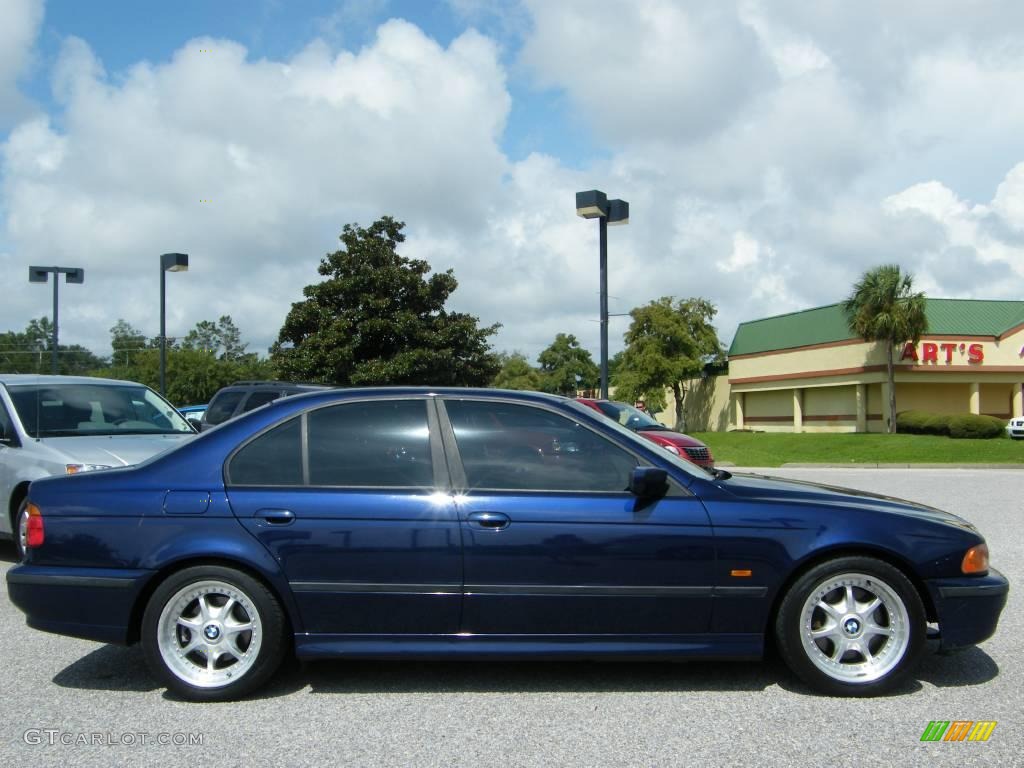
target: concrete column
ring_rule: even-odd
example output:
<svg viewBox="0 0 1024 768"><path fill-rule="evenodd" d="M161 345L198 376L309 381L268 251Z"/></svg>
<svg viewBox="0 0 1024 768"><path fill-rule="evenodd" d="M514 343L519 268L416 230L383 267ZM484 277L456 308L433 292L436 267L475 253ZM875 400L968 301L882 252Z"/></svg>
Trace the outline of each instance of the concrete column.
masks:
<svg viewBox="0 0 1024 768"><path fill-rule="evenodd" d="M889 432L889 396L890 388L887 381L883 381L881 384L881 409L883 428L883 432Z"/></svg>
<svg viewBox="0 0 1024 768"><path fill-rule="evenodd" d="M972 382L970 385L969 408L969 412L973 414L980 414L980 384L977 382Z"/></svg>
<svg viewBox="0 0 1024 768"><path fill-rule="evenodd" d="M867 392L865 384L857 384L855 397L856 401L856 432L867 432Z"/></svg>
<svg viewBox="0 0 1024 768"><path fill-rule="evenodd" d="M1015 384L1013 388L1012 409L1013 418L1018 418L1024 416L1024 384Z"/></svg>
<svg viewBox="0 0 1024 768"><path fill-rule="evenodd" d="M793 391L793 430L796 434L802 432L803 422L803 389L796 387Z"/></svg>
<svg viewBox="0 0 1024 768"><path fill-rule="evenodd" d="M745 394L741 392L734 394L735 414L735 428L739 430L745 429L744 412L744 406Z"/></svg>

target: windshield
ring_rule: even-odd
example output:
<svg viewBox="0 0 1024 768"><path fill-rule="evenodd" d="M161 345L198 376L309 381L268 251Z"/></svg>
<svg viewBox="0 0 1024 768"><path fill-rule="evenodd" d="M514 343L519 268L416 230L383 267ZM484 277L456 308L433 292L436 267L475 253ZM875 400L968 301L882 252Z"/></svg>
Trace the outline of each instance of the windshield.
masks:
<svg viewBox="0 0 1024 768"><path fill-rule="evenodd" d="M9 386L9 392L15 408L27 433L34 438L92 435L161 434L191 433L195 432L173 407L154 392L141 385L98 384L65 384Z"/></svg>
<svg viewBox="0 0 1024 768"><path fill-rule="evenodd" d="M668 451L664 451L661 455L661 460L666 461L690 475L705 478L712 473L699 466ZM633 431L615 421L611 426L634 441L640 440L646 442L643 438L638 437ZM593 410L575 401L569 401L570 407L593 418ZM607 404L602 401L601 405Z"/></svg>
<svg viewBox="0 0 1024 768"><path fill-rule="evenodd" d="M658 422L642 411L624 402L606 401L597 401L597 406L605 415L630 429L637 430L654 428L659 429L665 429Z"/></svg>

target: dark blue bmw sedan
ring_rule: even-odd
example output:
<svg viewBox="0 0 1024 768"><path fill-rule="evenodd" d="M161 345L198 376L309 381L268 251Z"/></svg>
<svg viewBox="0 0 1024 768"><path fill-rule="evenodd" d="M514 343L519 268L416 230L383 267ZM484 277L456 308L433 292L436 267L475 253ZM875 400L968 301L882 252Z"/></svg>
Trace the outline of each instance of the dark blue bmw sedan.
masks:
<svg viewBox="0 0 1024 768"><path fill-rule="evenodd" d="M338 657L409 658L759 658L771 638L792 670L812 687L827 694L870 695L893 687L923 655L929 622L946 650L976 644L993 635L1009 585L989 564L985 540L971 524L951 514L903 501L827 487L700 469L571 400L531 393L453 389L330 390L278 400L135 467L37 481L31 485L25 526L26 560L7 574L9 595L33 628L111 643L141 643L149 666L164 684L185 698L210 701L241 697L269 680L287 653L306 659Z"/></svg>

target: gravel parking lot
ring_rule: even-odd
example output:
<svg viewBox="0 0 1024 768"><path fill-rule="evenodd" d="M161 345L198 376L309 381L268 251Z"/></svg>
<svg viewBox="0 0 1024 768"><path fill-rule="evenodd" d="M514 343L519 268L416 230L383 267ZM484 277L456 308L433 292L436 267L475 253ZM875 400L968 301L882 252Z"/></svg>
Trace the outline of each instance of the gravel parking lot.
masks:
<svg viewBox="0 0 1024 768"><path fill-rule="evenodd" d="M1024 671L1017 639L1024 636L1021 593L1024 580L1024 470L775 469L765 472L896 495L948 509L976 522L988 538L993 564L1012 580L1010 599L997 635L982 646L951 657L927 656L914 680L896 694L881 699L847 700L812 696L774 659L761 664L462 663L333 662L291 667L256 699L230 704L188 704L169 697L148 677L139 649L108 646L30 631L3 591L0 595L0 657L3 661L0 763L8 765L215 765L359 765L472 766L490 765L799 766L1024 765ZM930 720L996 720L998 724L987 743L920 743L920 735ZM0 567L10 568L14 550L2 544Z"/></svg>

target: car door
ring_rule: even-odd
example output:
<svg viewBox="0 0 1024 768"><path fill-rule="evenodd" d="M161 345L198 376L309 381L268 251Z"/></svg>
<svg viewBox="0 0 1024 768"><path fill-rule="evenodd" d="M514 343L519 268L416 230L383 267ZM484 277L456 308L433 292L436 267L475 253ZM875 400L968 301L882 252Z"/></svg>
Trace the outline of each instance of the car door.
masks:
<svg viewBox="0 0 1024 768"><path fill-rule="evenodd" d="M426 397L348 401L308 411L260 434L236 451L227 463L227 491L232 507L242 522L264 544L281 565L296 598L307 632L332 634L451 634L457 632L462 588L461 536L451 496L445 492L447 476L436 428L436 409Z"/></svg>
<svg viewBox="0 0 1024 768"><path fill-rule="evenodd" d="M545 407L489 399L445 398L441 413L452 470L464 547L465 594L461 629L464 633L514 635L687 635L708 632L714 552L711 526L702 504L682 486L674 485L663 499L643 501L626 491L632 469L645 463L637 453L601 434L588 425Z"/></svg>

